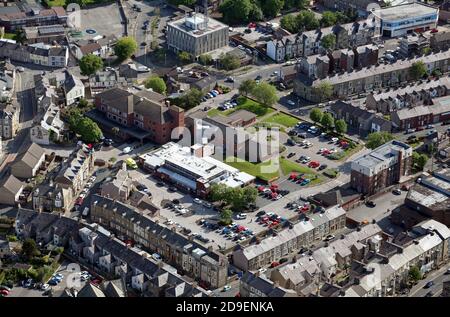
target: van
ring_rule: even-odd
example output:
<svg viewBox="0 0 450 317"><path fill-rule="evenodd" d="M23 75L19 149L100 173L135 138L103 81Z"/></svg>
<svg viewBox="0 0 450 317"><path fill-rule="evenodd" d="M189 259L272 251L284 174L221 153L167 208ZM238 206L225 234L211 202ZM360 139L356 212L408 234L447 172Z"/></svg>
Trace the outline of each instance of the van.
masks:
<svg viewBox="0 0 450 317"><path fill-rule="evenodd" d="M87 207L85 207L82 213L82 217L85 218L89 215L89 208Z"/></svg>

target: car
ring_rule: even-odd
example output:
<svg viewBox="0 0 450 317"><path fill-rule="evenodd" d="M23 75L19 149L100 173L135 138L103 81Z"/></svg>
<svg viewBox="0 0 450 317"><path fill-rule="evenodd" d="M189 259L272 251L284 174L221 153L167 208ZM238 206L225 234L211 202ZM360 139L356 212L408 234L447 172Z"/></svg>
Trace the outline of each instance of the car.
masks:
<svg viewBox="0 0 450 317"><path fill-rule="evenodd" d="M377 204L373 201L367 201L366 204L368 207L374 208L376 205Z"/></svg>
<svg viewBox="0 0 450 317"><path fill-rule="evenodd" d="M281 264L282 264L288 261L288 259L286 258L281 258L279 262Z"/></svg>
<svg viewBox="0 0 450 317"><path fill-rule="evenodd" d="M204 207L208 208L212 208L212 204L208 202L204 201L203 204Z"/></svg>
<svg viewBox="0 0 450 317"><path fill-rule="evenodd" d="M245 213L240 213L236 215L236 219L241 220L245 219L247 218L247 214Z"/></svg>
<svg viewBox="0 0 450 317"><path fill-rule="evenodd" d="M231 290L231 286L227 285L225 285L222 290L224 292Z"/></svg>
<svg viewBox="0 0 450 317"><path fill-rule="evenodd" d="M273 268L274 268L280 265L280 263L275 261L271 263L270 267Z"/></svg>
<svg viewBox="0 0 450 317"><path fill-rule="evenodd" d="M261 268L258 270L260 274L262 274L266 272L267 270L267 268Z"/></svg>
<svg viewBox="0 0 450 317"><path fill-rule="evenodd" d="M0 290L0 294L3 296L8 296L9 295L9 291L5 290Z"/></svg>
<svg viewBox="0 0 450 317"><path fill-rule="evenodd" d="M450 268L448 269L447 269L445 273L446 275L450 275Z"/></svg>
<svg viewBox="0 0 450 317"><path fill-rule="evenodd" d="M426 297L432 297L436 294L432 291L429 291L425 296Z"/></svg>
<svg viewBox="0 0 450 317"><path fill-rule="evenodd" d="M177 191L177 187L173 186L170 186L168 189L169 192L176 192Z"/></svg>
<svg viewBox="0 0 450 317"><path fill-rule="evenodd" d="M408 128L410 129L407 129L405 133L407 134L416 132L416 129L412 128Z"/></svg>
<svg viewBox="0 0 450 317"><path fill-rule="evenodd" d="M202 204L202 200L198 198L194 198L193 202L197 204Z"/></svg>
<svg viewBox="0 0 450 317"><path fill-rule="evenodd" d="M433 287L435 285L433 281L430 281L426 283L424 287L426 289Z"/></svg>
<svg viewBox="0 0 450 317"><path fill-rule="evenodd" d="M128 153L132 152L133 148L132 150L132 147L128 146L124 148L123 151L124 154L128 154Z"/></svg>
<svg viewBox="0 0 450 317"><path fill-rule="evenodd" d="M288 102L288 105L294 106L297 104L292 100L288 100L287 104Z"/></svg>
<svg viewBox="0 0 450 317"><path fill-rule="evenodd" d="M260 76L259 74L255 79L256 81L260 81L262 78L261 74Z"/></svg>
<svg viewBox="0 0 450 317"><path fill-rule="evenodd" d="M104 139L103 141L103 145L106 146L111 146L113 144L113 140L111 139Z"/></svg>
<svg viewBox="0 0 450 317"><path fill-rule="evenodd" d="M131 169L137 169L138 167L137 163L136 162L136 161L131 158L129 158L125 160L126 166L130 168Z"/></svg>
<svg viewBox="0 0 450 317"><path fill-rule="evenodd" d="M316 161L312 161L308 163L308 167L312 168L316 168L320 166L320 163Z"/></svg>
<svg viewBox="0 0 450 317"><path fill-rule="evenodd" d="M287 158L291 158L292 157L296 155L294 154L296 153L292 152L288 154L287 157Z"/></svg>
<svg viewBox="0 0 450 317"><path fill-rule="evenodd" d="M335 137L333 137L332 139L331 137L331 142L335 143L339 141L339 139Z"/></svg>
<svg viewBox="0 0 450 317"><path fill-rule="evenodd" d="M265 211L260 211L255 215L257 216L261 216L266 214Z"/></svg>
<svg viewBox="0 0 450 317"><path fill-rule="evenodd" d="M244 33L248 34L252 32L252 30L248 28L244 30Z"/></svg>
<svg viewBox="0 0 450 317"><path fill-rule="evenodd" d="M41 290L44 291L48 291L46 290L50 289L50 285L48 284L44 284L41 286Z"/></svg>
<svg viewBox="0 0 450 317"><path fill-rule="evenodd" d="M336 238L335 237L335 236L331 234L327 235L327 236L323 238L323 241L328 242Z"/></svg>
<svg viewBox="0 0 450 317"><path fill-rule="evenodd" d="M231 77L227 77L225 81L225 82L234 83L235 82L234 78L230 76Z"/></svg>
<svg viewBox="0 0 450 317"><path fill-rule="evenodd" d="M59 282L55 279L50 279L48 282L48 284L52 286L56 286L58 283ZM84 281L83 278L82 281Z"/></svg>
<svg viewBox="0 0 450 317"><path fill-rule="evenodd" d="M397 188L393 190L392 193L396 195L401 195L401 190Z"/></svg>
<svg viewBox="0 0 450 317"><path fill-rule="evenodd" d="M328 167L327 164L323 164L319 166L318 170L320 171L326 169Z"/></svg>
<svg viewBox="0 0 450 317"><path fill-rule="evenodd" d="M5 285L1 285L0 288L0 290L5 290L9 292L11 291L11 288Z"/></svg>
<svg viewBox="0 0 450 317"><path fill-rule="evenodd" d="M28 288L32 285L33 281L32 279L29 279L23 282L23 286L26 288Z"/></svg>

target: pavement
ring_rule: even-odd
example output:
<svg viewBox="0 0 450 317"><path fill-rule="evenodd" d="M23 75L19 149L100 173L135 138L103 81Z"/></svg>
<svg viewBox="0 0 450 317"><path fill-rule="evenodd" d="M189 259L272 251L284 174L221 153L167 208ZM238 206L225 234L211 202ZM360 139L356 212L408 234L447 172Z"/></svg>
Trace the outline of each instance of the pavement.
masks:
<svg viewBox="0 0 450 317"><path fill-rule="evenodd" d="M422 280L412 288L408 294L408 297L425 297L427 293L431 291L434 293L434 297L438 297L442 291L443 286L442 282L450 280L450 275L446 273L449 268L450 270L450 263L447 264L441 267L441 268L430 273ZM423 288L429 281L433 281L434 285L429 288Z"/></svg>

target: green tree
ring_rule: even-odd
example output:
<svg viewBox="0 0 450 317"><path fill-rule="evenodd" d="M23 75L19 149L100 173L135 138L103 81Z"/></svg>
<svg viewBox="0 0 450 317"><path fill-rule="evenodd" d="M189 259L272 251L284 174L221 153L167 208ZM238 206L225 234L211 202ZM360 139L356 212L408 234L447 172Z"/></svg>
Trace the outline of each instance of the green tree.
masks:
<svg viewBox="0 0 450 317"><path fill-rule="evenodd" d="M336 23L340 24L347 23L350 21L349 17L344 13L340 11L338 11L334 13L336 18Z"/></svg>
<svg viewBox="0 0 450 317"><path fill-rule="evenodd" d="M40 255L40 252L38 248L37 247L36 242L32 239L27 239L23 242L22 247L22 255L29 260L34 257Z"/></svg>
<svg viewBox="0 0 450 317"><path fill-rule="evenodd" d="M220 61L220 63L224 69L228 70L232 70L240 67L241 63L239 58L233 55L227 54L222 54L219 59Z"/></svg>
<svg viewBox="0 0 450 317"><path fill-rule="evenodd" d="M79 67L80 67L82 74L87 75L85 76L90 76L94 74L98 71L103 68L103 62L101 58L100 57L93 54L88 54L83 56L79 63Z"/></svg>
<svg viewBox="0 0 450 317"><path fill-rule="evenodd" d="M298 21L295 15L291 14L285 16L283 16L280 21L280 26L284 29L292 33L296 33L300 30L299 29Z"/></svg>
<svg viewBox="0 0 450 317"><path fill-rule="evenodd" d="M264 17L269 18L273 18L277 16L280 12L284 5L284 0L265 0L260 2L260 6L262 10Z"/></svg>
<svg viewBox="0 0 450 317"><path fill-rule="evenodd" d="M197 0L168 0L168 4L169 3L176 6L180 5L184 5L190 7L191 7L197 3Z"/></svg>
<svg viewBox="0 0 450 317"><path fill-rule="evenodd" d="M310 11L302 11L296 16L299 29L300 30L310 30L318 28L320 24L314 13Z"/></svg>
<svg viewBox="0 0 450 317"><path fill-rule="evenodd" d="M199 62L203 65L209 65L211 64L213 60L211 55L207 54L203 54L199 56Z"/></svg>
<svg viewBox="0 0 450 317"><path fill-rule="evenodd" d="M22 28L18 28L16 32L14 38L18 43L23 44L25 43L26 39L25 31Z"/></svg>
<svg viewBox="0 0 450 317"><path fill-rule="evenodd" d="M413 63L410 69L410 76L415 80L417 80L424 77L427 73L427 69L425 63L422 61L418 61L414 63Z"/></svg>
<svg viewBox="0 0 450 317"><path fill-rule="evenodd" d="M430 54L432 51L430 47L424 47L423 49L422 47L421 53L424 55Z"/></svg>
<svg viewBox="0 0 450 317"><path fill-rule="evenodd" d="M68 119L69 124L69 128L75 133L80 135L82 140L87 143L93 143L98 142L103 134L97 124L89 118L85 117L79 112L72 112Z"/></svg>
<svg viewBox="0 0 450 317"><path fill-rule="evenodd" d="M182 51L178 53L178 59L183 63L188 63L192 61L192 55L185 51Z"/></svg>
<svg viewBox="0 0 450 317"><path fill-rule="evenodd" d="M335 121L335 128L337 133L342 134L343 134L347 132L347 126L346 122L342 119L340 119Z"/></svg>
<svg viewBox="0 0 450 317"><path fill-rule="evenodd" d="M321 122L323 116L323 112L318 108L313 108L310 112L309 117L310 115L310 119L317 123Z"/></svg>
<svg viewBox="0 0 450 317"><path fill-rule="evenodd" d="M175 104L186 110L190 109L200 104L203 93L199 90L194 88L190 90L186 93L186 94L179 98L174 100L174 104Z"/></svg>
<svg viewBox="0 0 450 317"><path fill-rule="evenodd" d="M336 44L336 35L332 34L327 34L329 35L325 35L321 40L321 42L320 42L322 47L327 50L330 49L334 49Z"/></svg>
<svg viewBox="0 0 450 317"><path fill-rule="evenodd" d="M251 95L257 86L257 84L255 80L249 79L244 81L243 81L239 87L239 93L245 96Z"/></svg>
<svg viewBox="0 0 450 317"><path fill-rule="evenodd" d="M261 82L263 83L258 84L254 90L253 90L252 94L257 101L266 106L273 106L279 99L276 88L272 85L266 82Z"/></svg>
<svg viewBox="0 0 450 317"><path fill-rule="evenodd" d="M322 14L321 20L320 21L320 25L323 27L327 27L334 26L337 22L337 17L335 13L331 11L324 11Z"/></svg>
<svg viewBox="0 0 450 317"><path fill-rule="evenodd" d="M251 14L254 9L254 5L251 0L226 0L220 5L219 10L223 15L224 22L228 24L233 25L247 22Z"/></svg>
<svg viewBox="0 0 450 317"><path fill-rule="evenodd" d="M328 112L327 112L323 114L321 121L322 127L323 125L326 129L331 130L333 128L334 124L334 119L332 115Z"/></svg>
<svg viewBox="0 0 450 317"><path fill-rule="evenodd" d="M408 274L408 276L411 281L416 282L422 279L422 274L418 267L416 266L412 266L409 271Z"/></svg>
<svg viewBox="0 0 450 317"><path fill-rule="evenodd" d="M309 0L285 0L284 3L284 8L287 9L295 8L301 10L305 9L308 5L309 4Z"/></svg>
<svg viewBox="0 0 450 317"><path fill-rule="evenodd" d="M419 154L418 152L414 151L412 154L412 161L414 169L418 172L423 170L429 158L428 157L426 154Z"/></svg>
<svg viewBox="0 0 450 317"><path fill-rule="evenodd" d="M119 60L123 61L130 57L134 54L137 49L137 44L134 38L130 37L121 37L123 38L119 39L114 47L114 51Z"/></svg>
<svg viewBox="0 0 450 317"><path fill-rule="evenodd" d="M90 107L91 103L90 105L89 103L86 99L82 98L84 99L80 99L78 102L78 107L80 108L84 108L82 109Z"/></svg>
<svg viewBox="0 0 450 317"><path fill-rule="evenodd" d="M312 94L318 97L316 98L320 101L328 100L332 95L333 93L333 86L327 81L321 81L317 86L313 87Z"/></svg>
<svg viewBox="0 0 450 317"><path fill-rule="evenodd" d="M375 132L371 133L367 136L367 140L366 144L367 148L372 149L374 149L394 139L393 135L391 133L384 131L380 131L382 132Z"/></svg>
<svg viewBox="0 0 450 317"><path fill-rule="evenodd" d="M209 199L213 201L225 201L225 197L227 193L228 187L224 184L213 184L211 187L211 189L209 195Z"/></svg>
<svg viewBox="0 0 450 317"><path fill-rule="evenodd" d="M233 213L230 209L226 209L222 211L220 215L220 220L221 224L226 225L228 225L232 223L232 217Z"/></svg>
<svg viewBox="0 0 450 317"><path fill-rule="evenodd" d="M166 84L163 79L157 76L152 76L145 81L145 86L148 90L150 88L154 91L161 94L165 94L167 89Z"/></svg>

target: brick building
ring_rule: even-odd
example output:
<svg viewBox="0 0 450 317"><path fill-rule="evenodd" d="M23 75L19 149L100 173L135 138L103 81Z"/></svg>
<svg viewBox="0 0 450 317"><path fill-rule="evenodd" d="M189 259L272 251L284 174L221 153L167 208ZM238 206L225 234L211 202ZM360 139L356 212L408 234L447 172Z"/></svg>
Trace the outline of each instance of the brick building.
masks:
<svg viewBox="0 0 450 317"><path fill-rule="evenodd" d="M380 146L369 153L353 161L351 165L351 187L363 194L373 195L383 189L399 182L402 177L409 175L412 163L412 148L408 145L398 141L394 140Z"/></svg>

